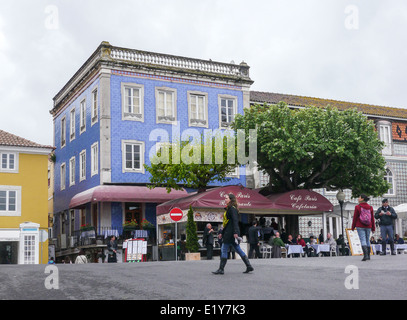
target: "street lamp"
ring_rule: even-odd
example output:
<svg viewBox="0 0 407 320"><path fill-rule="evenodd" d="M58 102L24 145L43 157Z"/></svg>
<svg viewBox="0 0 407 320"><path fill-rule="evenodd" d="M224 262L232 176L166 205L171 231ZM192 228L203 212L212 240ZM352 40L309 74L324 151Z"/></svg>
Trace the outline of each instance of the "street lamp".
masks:
<svg viewBox="0 0 407 320"><path fill-rule="evenodd" d="M341 211L341 217L342 231L342 235L344 239L344 232L343 215L343 206L345 198L345 195L341 188L338 192L336 196L336 197L340 205ZM344 246L345 244L343 240L342 247L342 255L344 251Z"/></svg>

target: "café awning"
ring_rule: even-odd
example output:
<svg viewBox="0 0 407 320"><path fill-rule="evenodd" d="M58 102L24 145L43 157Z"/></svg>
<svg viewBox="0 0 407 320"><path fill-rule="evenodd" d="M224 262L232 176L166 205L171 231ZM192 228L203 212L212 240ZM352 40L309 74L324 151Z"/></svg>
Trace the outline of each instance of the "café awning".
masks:
<svg viewBox="0 0 407 320"><path fill-rule="evenodd" d="M177 190L172 190L169 194L165 188L159 188L150 189L144 186L129 186L107 185L101 185L82 192L77 194L71 199L69 207L71 209L84 207L87 203L100 202L119 202L160 203L186 196L188 193L184 190L179 191Z"/></svg>
<svg viewBox="0 0 407 320"><path fill-rule="evenodd" d="M272 203L272 209L274 213L283 214L300 214L304 215L315 214L320 214L323 212L329 212L333 211L333 204L326 198L322 195L312 190L300 189L289 191L289 192L268 195L267 197Z"/></svg>
<svg viewBox="0 0 407 320"><path fill-rule="evenodd" d="M182 210L187 210L190 206L193 208L217 209L222 210L226 205L225 198L228 193L233 193L236 197L239 207L239 212L244 213L270 213L270 209L272 204L271 201L256 191L239 185L233 185L231 186L219 187L207 190L200 193L194 193L188 196L163 203L157 206L157 215L167 214L174 208L179 208Z"/></svg>

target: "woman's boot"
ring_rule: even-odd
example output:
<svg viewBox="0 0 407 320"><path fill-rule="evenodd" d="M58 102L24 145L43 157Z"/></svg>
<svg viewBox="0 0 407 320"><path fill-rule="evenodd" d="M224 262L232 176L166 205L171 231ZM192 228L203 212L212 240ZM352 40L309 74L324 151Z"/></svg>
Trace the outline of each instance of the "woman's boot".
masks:
<svg viewBox="0 0 407 320"><path fill-rule="evenodd" d="M227 258L221 258L220 261L220 265L218 270L214 272L211 273L215 274L224 274L224 268L226 264L227 260Z"/></svg>
<svg viewBox="0 0 407 320"><path fill-rule="evenodd" d="M367 248L366 246L362 246L363 256L363 257L362 261L366 261L367 259Z"/></svg>
<svg viewBox="0 0 407 320"><path fill-rule="evenodd" d="M254 270L254 268L252 267L248 258L246 254L243 258L242 256L242 259L244 262L246 266L246 271L242 272L245 273L249 273L249 272Z"/></svg>

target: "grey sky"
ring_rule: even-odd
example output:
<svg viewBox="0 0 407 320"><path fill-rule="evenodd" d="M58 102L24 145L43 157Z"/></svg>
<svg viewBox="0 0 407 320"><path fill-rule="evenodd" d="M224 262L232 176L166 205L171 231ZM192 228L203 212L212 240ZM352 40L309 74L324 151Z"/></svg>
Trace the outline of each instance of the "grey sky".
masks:
<svg viewBox="0 0 407 320"><path fill-rule="evenodd" d="M291 94L403 108L407 106L406 74L407 40L407 2L403 0L384 1L378 0L359 1L325 0L254 0L250 1L236 0L122 0L113 2L102 0L0 0L0 129L10 132L42 144L52 144L52 118L49 112L52 106L54 96L93 52L102 41L109 41L112 45L204 59L239 63L243 60L251 66L250 75L254 82L252 90Z"/></svg>

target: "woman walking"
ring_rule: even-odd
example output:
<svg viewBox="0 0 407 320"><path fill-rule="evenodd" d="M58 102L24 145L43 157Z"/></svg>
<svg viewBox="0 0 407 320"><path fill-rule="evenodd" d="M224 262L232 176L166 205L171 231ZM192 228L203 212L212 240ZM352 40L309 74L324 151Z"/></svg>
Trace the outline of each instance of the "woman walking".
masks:
<svg viewBox="0 0 407 320"><path fill-rule="evenodd" d="M366 195L362 194L358 197L359 205L355 206L352 227L352 232L356 228L359 236L363 252L363 257L362 261L370 260L370 241L369 243L370 235L370 231L375 232L375 225L373 209L368 203L369 199Z"/></svg>
<svg viewBox="0 0 407 320"><path fill-rule="evenodd" d="M227 204L223 218L223 228L222 233L218 236L222 241L220 264L219 269L212 273L217 274L224 274L224 270L227 260L228 252L230 247L233 247L240 256L244 262L246 266L246 271L243 273L247 273L254 270L254 269L251 265L247 256L239 246L239 236L238 213L236 197L232 194L228 194L225 198Z"/></svg>

